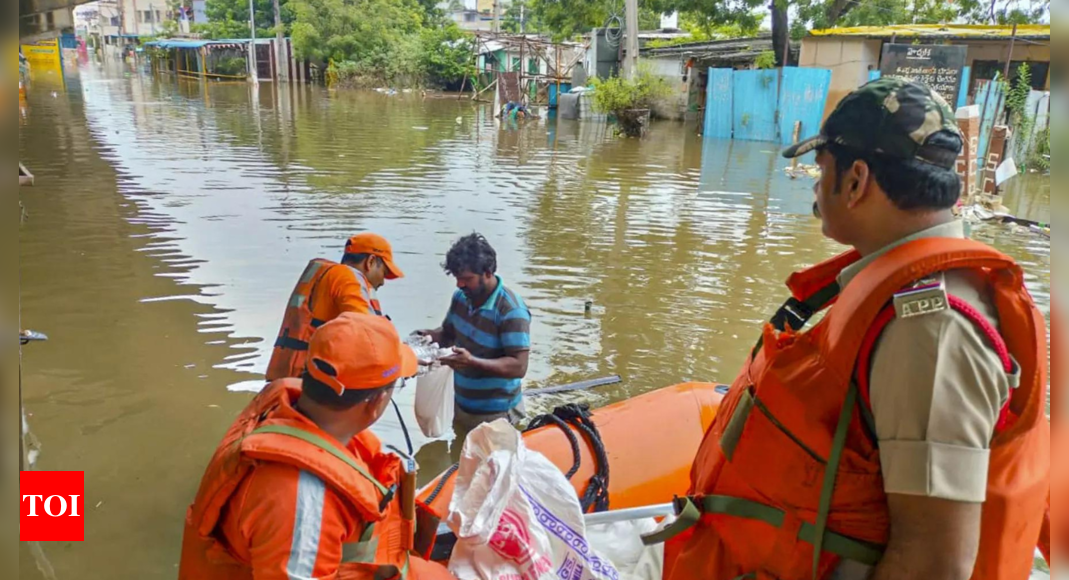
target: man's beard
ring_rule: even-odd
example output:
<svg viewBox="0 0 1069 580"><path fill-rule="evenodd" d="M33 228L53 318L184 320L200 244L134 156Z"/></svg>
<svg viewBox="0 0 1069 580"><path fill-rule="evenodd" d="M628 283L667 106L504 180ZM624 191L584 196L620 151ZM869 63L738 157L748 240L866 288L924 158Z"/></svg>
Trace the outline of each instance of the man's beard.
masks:
<svg viewBox="0 0 1069 580"><path fill-rule="evenodd" d="M487 284L485 280L480 280L478 290L465 289L463 292L470 302L476 302L484 299L488 297Z"/></svg>

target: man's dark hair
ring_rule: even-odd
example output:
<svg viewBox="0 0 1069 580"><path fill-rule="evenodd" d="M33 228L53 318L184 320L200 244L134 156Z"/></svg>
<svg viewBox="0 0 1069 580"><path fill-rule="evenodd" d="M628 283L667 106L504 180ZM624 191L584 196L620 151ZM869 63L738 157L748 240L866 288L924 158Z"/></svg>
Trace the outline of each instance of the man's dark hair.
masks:
<svg viewBox="0 0 1069 580"><path fill-rule="evenodd" d="M458 240L449 251L443 267L448 274L458 276L466 271L476 274L496 274L497 268L497 256L495 251L488 242L485 237L478 233L474 233Z"/></svg>
<svg viewBox="0 0 1069 580"><path fill-rule="evenodd" d="M357 266L362 264L371 257L371 254L365 254L345 254L343 258L343 263Z"/></svg>
<svg viewBox="0 0 1069 580"><path fill-rule="evenodd" d="M834 143L829 143L824 147L835 159L838 184L857 160L866 162L877 182L897 208L904 211L919 210L942 210L954 207L959 200L961 193L961 179L955 170L936 166L917 159L906 160L877 153L866 154L852 148ZM927 145L956 151L961 151L962 139L948 132L933 134Z"/></svg>
<svg viewBox="0 0 1069 580"><path fill-rule="evenodd" d="M373 389L348 390L340 397L335 390L305 373L303 377L302 395L321 406L338 411L346 411L372 400L379 394L391 388L390 386Z"/></svg>

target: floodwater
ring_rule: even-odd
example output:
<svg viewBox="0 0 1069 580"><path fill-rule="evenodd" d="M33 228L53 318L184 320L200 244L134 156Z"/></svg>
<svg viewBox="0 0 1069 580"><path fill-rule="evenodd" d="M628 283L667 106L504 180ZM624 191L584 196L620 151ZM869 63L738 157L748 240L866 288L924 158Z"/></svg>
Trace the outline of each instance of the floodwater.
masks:
<svg viewBox="0 0 1069 580"><path fill-rule="evenodd" d="M52 336L24 353L24 386L29 424L41 446L37 469L86 471L87 542L43 545L47 565L23 547L19 578L74 580L175 578L185 509L222 433L258 387L288 294L306 262L315 257L339 258L346 237L369 229L390 238L408 278L386 285L381 302L402 333L437 325L445 313L454 287L439 265L452 241L477 229L497 247L502 277L526 299L534 314L532 362L528 388L619 374L625 382L593 392L530 401L535 412L574 400L600 406L683 381L729 381L755 340L759 325L787 296L781 282L794 270L838 252L811 216L811 179L790 180L773 143L702 142L687 125L658 124L643 142L613 139L603 126L551 120L499 127L488 109L465 101L293 88L178 82L88 66L77 73L36 79L21 120L20 158L37 176L37 186L21 193L28 217L20 232L23 324ZM1023 261L1035 296L1047 309L1050 283L1050 240L1025 231L985 224L973 233ZM1006 204L1026 217L1049 222L1049 179L1030 176L1009 195ZM419 455L428 475L447 465L445 445L435 444ZM396 418L388 417L377 431L391 443L403 442ZM403 410L411 416L411 392L405 392Z"/></svg>

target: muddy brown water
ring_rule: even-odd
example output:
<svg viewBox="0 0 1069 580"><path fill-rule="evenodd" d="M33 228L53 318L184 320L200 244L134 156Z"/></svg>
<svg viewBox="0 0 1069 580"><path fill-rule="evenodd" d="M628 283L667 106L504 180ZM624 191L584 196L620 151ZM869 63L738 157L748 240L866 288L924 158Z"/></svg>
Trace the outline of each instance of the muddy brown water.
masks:
<svg viewBox="0 0 1069 580"><path fill-rule="evenodd" d="M306 86L287 89L165 80L90 66L58 78L35 79L21 122L20 157L36 175L37 186L21 193L29 217L19 233L23 323L52 337L24 354L24 386L30 427L41 445L37 469L86 471L87 543L42 546L54 574L42 574L28 547L21 546L20 577L82 580L175 578L185 511L220 435L257 389L288 293L307 260L320 256L337 258L348 235L370 229L390 238L408 278L386 285L380 299L402 333L440 323L454 287L439 265L452 240L477 229L497 247L502 277L526 299L534 314L530 388L619 374L625 382L593 392L533 400L536 413L573 400L601 406L683 381L730 381L764 320L787 295L781 283L790 272L841 250L823 237L810 213L812 180L787 178L775 144L702 141L691 126L657 123L646 141L617 140L601 125L549 120L499 127L488 108L456 100L327 91ZM1050 284L1050 240L1018 228L975 226L974 236L1012 254L1025 265L1034 296L1047 308ZM1006 203L1023 217L1049 222L1049 178L1021 178ZM446 445L434 443L419 455L427 475L448 465ZM396 418L388 417L377 431L392 444L403 442ZM400 398L411 415L411 391Z"/></svg>

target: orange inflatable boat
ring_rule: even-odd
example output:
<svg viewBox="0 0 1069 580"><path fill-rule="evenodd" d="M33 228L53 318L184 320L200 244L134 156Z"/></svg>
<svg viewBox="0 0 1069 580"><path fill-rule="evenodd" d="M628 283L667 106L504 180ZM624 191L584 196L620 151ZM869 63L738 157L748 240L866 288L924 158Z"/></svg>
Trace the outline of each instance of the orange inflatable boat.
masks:
<svg viewBox="0 0 1069 580"><path fill-rule="evenodd" d="M689 383L663 389L592 412L590 417L600 433L610 473L608 495L610 509L617 510L671 503L676 495L685 495L689 488L691 466L706 432L714 419L726 388L715 384ZM571 440L559 426L549 426L524 434L527 447L542 453L566 474L575 467L575 451ZM440 517L447 515L454 490L456 469L451 469L424 488L417 498L421 506ZM595 448L581 430L568 425L578 443L581 459L572 481L580 497L584 497L591 478L599 471Z"/></svg>

